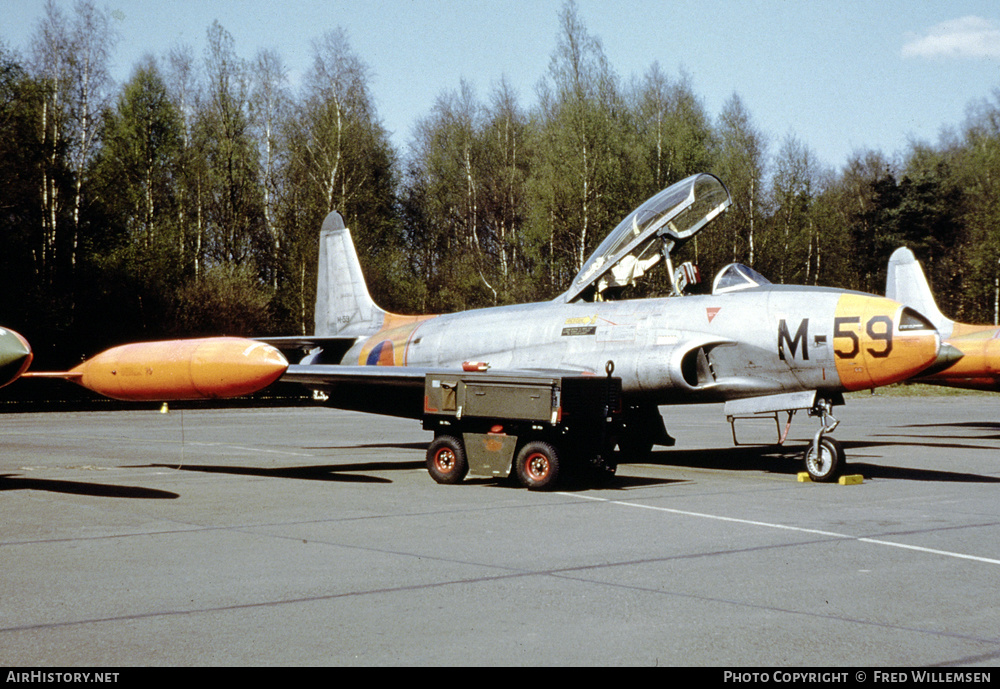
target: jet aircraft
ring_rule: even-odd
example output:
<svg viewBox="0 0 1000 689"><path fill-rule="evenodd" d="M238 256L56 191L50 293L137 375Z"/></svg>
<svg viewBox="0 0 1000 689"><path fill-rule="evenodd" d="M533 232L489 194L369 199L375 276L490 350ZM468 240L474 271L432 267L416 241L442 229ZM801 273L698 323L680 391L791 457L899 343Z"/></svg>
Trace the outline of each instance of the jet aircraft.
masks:
<svg viewBox="0 0 1000 689"><path fill-rule="evenodd" d="M10 384L19 378L31 364L33 356L31 348L25 338L13 330L0 328L0 387Z"/></svg>
<svg viewBox="0 0 1000 689"><path fill-rule="evenodd" d="M836 289L772 284L749 267L734 263L720 271L709 295L682 295L681 284L693 271L674 270L671 253L727 210L732 198L721 180L709 174L695 174L659 192L630 213L594 251L565 292L548 302L493 307L435 316L406 316L383 311L370 298L350 233L336 211L326 217L321 232L314 336L262 339L281 348L298 347L309 353L298 363L290 365L282 380L301 383L328 396L329 406L415 418L422 416L425 373L441 370L486 369L491 372L532 371L602 375L610 365L622 382L626 430L618 445L623 457L639 458L656 444L671 445L658 405L724 402L745 414L803 410L820 417L820 428L804 453L806 468L815 480L834 480L843 465L843 449L828 433L837 423L830 412L845 391L873 388L907 379L936 361L941 340L932 324L914 309L885 297ZM637 299L614 298L658 263L666 268L674 286L671 296Z"/></svg>
<svg viewBox="0 0 1000 689"><path fill-rule="evenodd" d="M894 251L888 264L886 296L915 308L928 317L938 330L943 342L941 351L952 355L941 357L943 365L935 365L917 375L916 380L926 383L959 388L992 391L1000 391L1000 327L957 323L942 314L934 298L925 275L913 252L902 246Z"/></svg>

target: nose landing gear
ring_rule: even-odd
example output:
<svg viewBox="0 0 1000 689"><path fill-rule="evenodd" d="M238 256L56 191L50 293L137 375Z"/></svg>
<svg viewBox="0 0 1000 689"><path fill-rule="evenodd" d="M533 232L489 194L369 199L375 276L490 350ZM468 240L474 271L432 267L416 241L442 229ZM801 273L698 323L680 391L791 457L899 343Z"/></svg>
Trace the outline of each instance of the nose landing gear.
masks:
<svg viewBox="0 0 1000 689"><path fill-rule="evenodd" d="M832 406L845 404L840 393L822 394L818 391L805 391L727 401L725 407L726 416L732 427L734 445L742 445L737 437L736 422L741 420L773 418L778 432L777 444L782 445L786 439L793 416L797 411L806 411L809 416L819 417L821 426L802 455L806 471L814 482L836 482L845 468L845 453L840 443L827 435L837 427L840 422L831 414ZM787 420L783 432L778 416L782 413L787 413Z"/></svg>
<svg viewBox="0 0 1000 689"><path fill-rule="evenodd" d="M826 437L827 433L832 432L840 422L830 413L833 405L829 399L818 397L814 405L807 413L811 416L816 416L820 417L821 426L803 455L806 470L813 481L822 482L835 482L842 472L844 463L844 452L840 443L831 437Z"/></svg>

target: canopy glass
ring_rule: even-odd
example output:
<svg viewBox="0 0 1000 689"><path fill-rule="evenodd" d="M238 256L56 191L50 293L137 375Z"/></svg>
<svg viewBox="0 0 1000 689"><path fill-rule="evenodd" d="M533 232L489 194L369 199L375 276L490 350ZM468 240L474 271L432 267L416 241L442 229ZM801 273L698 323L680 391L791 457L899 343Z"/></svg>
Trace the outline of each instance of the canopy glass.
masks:
<svg viewBox="0 0 1000 689"><path fill-rule="evenodd" d="M582 299L600 299L603 292L610 287L622 287L634 284L651 267L665 257L669 265L671 251L692 237L729 207L731 200L729 193L720 180L712 175L701 173L689 177L663 190L639 206L618 225L588 258L563 297L567 301Z"/></svg>

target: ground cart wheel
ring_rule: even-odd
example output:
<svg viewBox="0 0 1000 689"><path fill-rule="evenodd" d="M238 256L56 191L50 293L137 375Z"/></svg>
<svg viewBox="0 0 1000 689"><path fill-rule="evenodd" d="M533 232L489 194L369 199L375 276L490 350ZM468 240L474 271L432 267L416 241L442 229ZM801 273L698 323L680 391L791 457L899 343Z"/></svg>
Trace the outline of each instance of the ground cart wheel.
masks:
<svg viewBox="0 0 1000 689"><path fill-rule="evenodd" d="M439 435L428 445L426 464L429 473L436 482L443 484L456 484L463 481L468 471L468 465L463 444L459 438L449 435Z"/></svg>
<svg viewBox="0 0 1000 689"><path fill-rule="evenodd" d="M543 490L551 488L557 481L560 469L559 457L556 448L548 442L540 441L533 441L526 444L519 453L515 462L518 478L522 485L531 490Z"/></svg>
<svg viewBox="0 0 1000 689"><path fill-rule="evenodd" d="M835 481L841 473L844 456L844 452L839 442L829 437L823 437L820 441L819 455L815 451L814 446L811 442L804 454L805 467L813 481L822 482Z"/></svg>

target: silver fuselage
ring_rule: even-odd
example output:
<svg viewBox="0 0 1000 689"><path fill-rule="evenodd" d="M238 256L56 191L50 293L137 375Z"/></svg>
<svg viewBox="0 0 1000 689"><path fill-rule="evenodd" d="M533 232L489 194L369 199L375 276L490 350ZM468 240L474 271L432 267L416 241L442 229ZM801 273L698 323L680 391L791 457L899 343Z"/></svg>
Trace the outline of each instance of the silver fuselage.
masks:
<svg viewBox="0 0 1000 689"><path fill-rule="evenodd" d="M915 348L922 349L925 366L936 354L937 340L934 331L917 336L898 331L898 304L885 298L833 289L771 285L727 294L599 302L547 302L489 308L433 317L399 327L385 328L358 341L343 358L343 365L373 364L433 368L458 368L467 362L479 362L500 370L559 370L603 375L610 360L627 396L655 403L699 403L801 390L841 391L881 385L886 372L879 370L902 355L912 359ZM889 314L869 327L873 313ZM378 349L381 359L371 354Z"/></svg>

